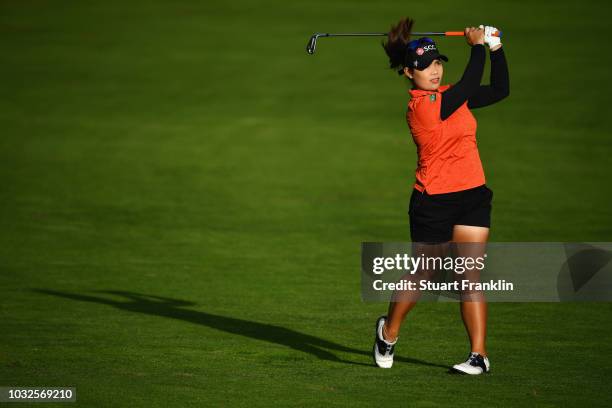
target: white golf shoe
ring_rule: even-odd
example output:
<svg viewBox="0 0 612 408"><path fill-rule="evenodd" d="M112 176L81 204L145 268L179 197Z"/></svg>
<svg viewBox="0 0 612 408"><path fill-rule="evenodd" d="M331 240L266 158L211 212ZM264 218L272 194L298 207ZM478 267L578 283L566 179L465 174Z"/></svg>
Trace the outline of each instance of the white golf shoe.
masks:
<svg viewBox="0 0 612 408"><path fill-rule="evenodd" d="M480 353L471 352L466 361L462 363L453 366L453 370L463 374L476 375L484 373L488 373L490 370L490 364L488 358L479 354Z"/></svg>
<svg viewBox="0 0 612 408"><path fill-rule="evenodd" d="M380 316L376 322L375 339L373 349L373 355L375 363L378 367L385 368L391 368L393 364L393 359L394 347L397 341L397 339L393 342L389 342L384 339L382 331L384 324L386 320L386 316Z"/></svg>

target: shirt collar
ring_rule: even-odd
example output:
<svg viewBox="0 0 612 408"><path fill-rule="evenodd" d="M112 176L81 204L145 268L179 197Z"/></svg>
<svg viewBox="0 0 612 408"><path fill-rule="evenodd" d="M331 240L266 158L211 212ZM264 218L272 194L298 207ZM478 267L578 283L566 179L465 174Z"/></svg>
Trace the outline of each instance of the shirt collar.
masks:
<svg viewBox="0 0 612 408"><path fill-rule="evenodd" d="M431 91L427 90L415 89L410 89L409 92L412 97L418 97L437 93L442 92L451 87L453 85L450 84L446 85L440 85L437 90Z"/></svg>

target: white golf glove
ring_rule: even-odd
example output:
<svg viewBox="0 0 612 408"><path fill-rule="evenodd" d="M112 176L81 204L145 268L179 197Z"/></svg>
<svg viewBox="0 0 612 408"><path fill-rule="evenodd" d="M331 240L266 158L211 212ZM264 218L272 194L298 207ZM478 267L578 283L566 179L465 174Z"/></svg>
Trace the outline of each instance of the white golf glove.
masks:
<svg viewBox="0 0 612 408"><path fill-rule="evenodd" d="M500 31L496 28L491 26L487 26L481 25L478 27L485 30L485 37L484 42L488 45L490 49L497 46L497 45L501 44L501 40L499 36L494 36L493 33Z"/></svg>

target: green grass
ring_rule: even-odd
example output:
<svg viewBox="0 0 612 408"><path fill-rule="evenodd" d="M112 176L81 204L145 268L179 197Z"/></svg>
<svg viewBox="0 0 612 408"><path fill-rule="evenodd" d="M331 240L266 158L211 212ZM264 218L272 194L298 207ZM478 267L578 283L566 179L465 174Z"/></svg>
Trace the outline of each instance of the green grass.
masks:
<svg viewBox="0 0 612 408"><path fill-rule="evenodd" d="M446 0L434 4L395 2L308 2L86 1L0 1L0 270L0 385L75 386L80 406L445 406L609 406L612 353L611 304L490 304L489 350L494 372L487 377L469 378L448 375L445 368L466 356L467 342L456 304L422 304L409 316L397 348L399 361L391 371L372 368L369 353L374 320L387 306L360 302L360 242L409 240L407 208L415 164L415 151L404 117L407 100L406 84L389 70L377 39L321 39L315 57L304 53L306 42L313 31L378 31L406 14L416 17L418 30L454 29L490 22L503 30L511 78L511 97L494 107L477 110L479 144L489 185L495 192L492 237L494 241L612 241L611 143L609 136L608 70L612 57L604 52L608 27L601 20L612 11L607 2L476 2L465 8ZM457 81L467 61L468 49L462 39L441 39L438 46L449 56L444 83Z"/></svg>

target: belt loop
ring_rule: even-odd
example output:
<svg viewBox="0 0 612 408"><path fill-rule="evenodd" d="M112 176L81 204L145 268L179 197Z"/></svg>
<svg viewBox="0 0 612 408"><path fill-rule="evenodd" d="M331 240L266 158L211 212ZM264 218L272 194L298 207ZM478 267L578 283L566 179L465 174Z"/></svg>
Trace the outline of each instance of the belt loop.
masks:
<svg viewBox="0 0 612 408"><path fill-rule="evenodd" d="M422 195L426 194L425 193L425 187L417 178L416 182L416 186L417 185L422 189L420 190L419 190Z"/></svg>

